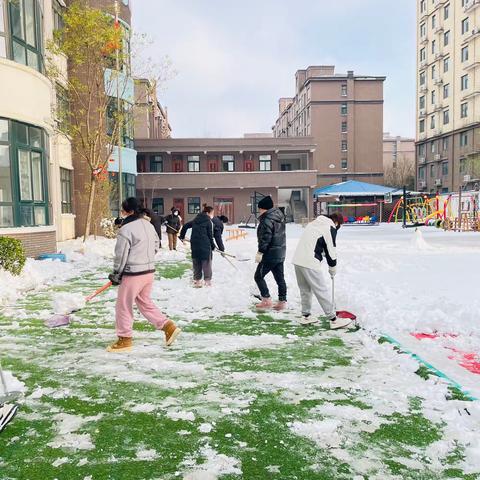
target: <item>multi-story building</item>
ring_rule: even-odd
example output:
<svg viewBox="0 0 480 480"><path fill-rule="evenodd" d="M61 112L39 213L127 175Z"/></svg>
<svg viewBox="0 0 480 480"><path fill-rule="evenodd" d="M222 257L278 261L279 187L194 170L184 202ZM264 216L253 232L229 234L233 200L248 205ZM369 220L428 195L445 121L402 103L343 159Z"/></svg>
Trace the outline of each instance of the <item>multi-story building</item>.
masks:
<svg viewBox="0 0 480 480"><path fill-rule="evenodd" d="M335 66L311 66L306 69L296 71L296 95L292 98L280 98L279 103L279 116L273 128L274 137L311 136L318 147L314 153L312 167L318 171L318 182L320 186L350 179L355 179L377 183L383 179L382 152L383 114L383 89L384 77L354 75L353 71L343 74L335 74Z"/></svg>
<svg viewBox="0 0 480 480"><path fill-rule="evenodd" d="M63 240L72 237L74 220L71 197L71 177L72 165L69 141L55 134L53 111L56 100L56 87L45 77L45 41L52 38L53 27L57 25L59 12L63 7L55 0L0 0L0 235L14 236L22 241L28 255L34 256L44 252L56 252L56 240ZM60 58L55 61L66 73L66 62Z"/></svg>
<svg viewBox="0 0 480 480"><path fill-rule="evenodd" d="M473 180L473 176L480 174L478 167L480 148L480 3L476 0L417 0L417 98L416 167L417 189L427 192L441 192L454 191Z"/></svg>
<svg viewBox="0 0 480 480"><path fill-rule="evenodd" d="M225 214L233 224L249 218L253 211L252 206L261 195L271 195L276 203L282 207L290 220L299 220L312 214L312 190L316 185L316 171L311 168L315 146L312 137L289 138L257 137L227 139L136 139L135 144L138 154L137 196L159 215L167 214L173 205L180 210L183 218L190 219L200 212L203 202L213 206L217 214Z"/></svg>
<svg viewBox="0 0 480 480"><path fill-rule="evenodd" d="M135 86L134 125L135 138L148 138L153 139L170 138L172 131L171 127L168 121L167 109L161 106L157 96L157 89L155 83L147 79L136 79L134 80Z"/></svg>
<svg viewBox="0 0 480 480"><path fill-rule="evenodd" d="M410 189L415 185L409 185L414 182L415 174L415 139L398 136L393 136L387 132L383 136L383 161L384 179L387 185L391 184L395 186L400 186L407 185Z"/></svg>

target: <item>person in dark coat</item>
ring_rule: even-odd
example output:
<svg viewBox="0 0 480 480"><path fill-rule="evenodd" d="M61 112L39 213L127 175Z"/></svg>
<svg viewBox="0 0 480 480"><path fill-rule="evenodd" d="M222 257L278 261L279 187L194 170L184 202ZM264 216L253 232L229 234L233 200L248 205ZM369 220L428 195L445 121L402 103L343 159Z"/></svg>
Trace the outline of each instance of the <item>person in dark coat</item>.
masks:
<svg viewBox="0 0 480 480"><path fill-rule="evenodd" d="M260 222L257 229L258 249L256 260L258 264L254 279L260 291L262 301L255 306L260 310L265 310L273 307L275 310L280 311L286 308L287 300L287 288L284 276L284 263L286 255L286 229L285 225L286 221L284 214L279 208L274 208L272 197L268 196L258 202L258 207L261 214L259 218ZM271 299L268 287L265 281L265 276L271 271L278 286L278 301L274 306Z"/></svg>
<svg viewBox="0 0 480 480"><path fill-rule="evenodd" d="M222 252L226 251L223 241L222 236L224 229L224 224L228 223L228 218L223 215L218 216L213 216L212 221L214 228L214 239L218 249Z"/></svg>
<svg viewBox="0 0 480 480"><path fill-rule="evenodd" d="M177 244L177 238L182 226L182 219L179 210L172 206L171 213L165 219L164 224L166 224L166 230L168 238L169 246L169 250L176 250Z"/></svg>
<svg viewBox="0 0 480 480"><path fill-rule="evenodd" d="M187 231L191 228L192 230L190 241L193 266L193 270L194 286L198 288L202 286L202 275L206 286L211 286L212 272L212 253L215 248L213 233L213 225L212 220L213 216L213 207L204 205L203 211L193 220L185 224L182 229L179 238L183 243Z"/></svg>
<svg viewBox="0 0 480 480"><path fill-rule="evenodd" d="M145 218L149 220L152 225L153 225L158 236L160 241L160 246L159 244L160 249L162 247L161 243L162 237L162 226L164 222L163 218L160 216L156 214L151 210L147 208L142 208L142 212Z"/></svg>

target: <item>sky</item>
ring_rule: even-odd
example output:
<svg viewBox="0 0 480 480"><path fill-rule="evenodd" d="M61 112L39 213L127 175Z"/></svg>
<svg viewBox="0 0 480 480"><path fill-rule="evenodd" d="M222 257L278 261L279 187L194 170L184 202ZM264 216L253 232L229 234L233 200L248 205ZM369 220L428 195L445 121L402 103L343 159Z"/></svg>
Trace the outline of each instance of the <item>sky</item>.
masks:
<svg viewBox="0 0 480 480"><path fill-rule="evenodd" d="M171 0L133 0L132 5L133 27L136 32L146 34L150 41L148 56L160 61L167 55L171 60L176 74L162 86L160 98L162 105L167 106L174 137L238 137L247 132L269 132L278 115L278 98L294 96L296 70L312 65L335 65L337 74L353 69L355 74L387 76L384 91L384 130L396 135L415 136L415 0Z"/></svg>

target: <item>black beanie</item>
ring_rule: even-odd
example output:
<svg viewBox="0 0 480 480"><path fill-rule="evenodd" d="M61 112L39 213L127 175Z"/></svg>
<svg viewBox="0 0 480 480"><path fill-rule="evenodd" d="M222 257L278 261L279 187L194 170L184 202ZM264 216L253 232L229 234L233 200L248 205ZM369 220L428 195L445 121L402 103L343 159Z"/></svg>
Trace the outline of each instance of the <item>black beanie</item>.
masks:
<svg viewBox="0 0 480 480"><path fill-rule="evenodd" d="M273 208L274 206L271 196L267 196L263 198L258 202L258 208L266 210L269 210Z"/></svg>
<svg viewBox="0 0 480 480"><path fill-rule="evenodd" d="M122 208L126 213L132 212L135 214L139 214L140 210L140 205L138 201L135 197L129 197L122 202Z"/></svg>

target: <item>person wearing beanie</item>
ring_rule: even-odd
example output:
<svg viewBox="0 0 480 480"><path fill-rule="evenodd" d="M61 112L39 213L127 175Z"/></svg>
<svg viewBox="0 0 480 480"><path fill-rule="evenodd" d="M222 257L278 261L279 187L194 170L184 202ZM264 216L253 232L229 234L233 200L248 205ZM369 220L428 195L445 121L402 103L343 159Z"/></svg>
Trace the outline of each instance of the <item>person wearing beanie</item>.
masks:
<svg viewBox="0 0 480 480"><path fill-rule="evenodd" d="M165 217L164 223L166 226L166 230L168 238L169 250L176 250L177 246L177 239L182 227L182 218L180 215L180 211L176 208L172 206L171 212L172 213Z"/></svg>
<svg viewBox="0 0 480 480"><path fill-rule="evenodd" d="M268 196L261 199L258 203L258 208L260 213L258 229L257 228L258 250L256 257L257 267L254 278L260 292L262 299L260 303L256 304L256 308L261 311L267 310L272 308L278 311L284 310L287 305L287 288L284 276L284 263L286 255L286 237L285 226L286 220L284 214L279 208L275 208L272 197ZM274 306L271 299L268 287L265 281L265 276L271 272L277 284L278 288L278 301Z"/></svg>
<svg viewBox="0 0 480 480"><path fill-rule="evenodd" d="M164 331L166 344L168 346L174 342L180 332L179 328L160 311L151 299L155 268L155 256L159 249L159 238L153 225L144 216L137 199L131 197L123 201L121 213L123 218L122 225L117 235L117 241L115 246L114 271L108 278L114 286L119 286L115 310L116 318L116 332L119 339L106 349L110 352L123 352L132 350L133 318L133 308L134 302L144 317L158 329Z"/></svg>

